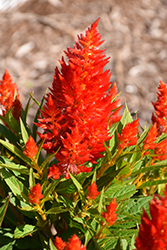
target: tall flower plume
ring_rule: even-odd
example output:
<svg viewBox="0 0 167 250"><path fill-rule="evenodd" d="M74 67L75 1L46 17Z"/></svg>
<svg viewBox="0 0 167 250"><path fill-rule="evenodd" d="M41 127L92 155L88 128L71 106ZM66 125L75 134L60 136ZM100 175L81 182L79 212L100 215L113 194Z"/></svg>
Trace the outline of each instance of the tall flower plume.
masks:
<svg viewBox="0 0 167 250"><path fill-rule="evenodd" d="M98 47L102 44L101 37L97 30L98 19L86 32L85 36L81 34L73 48L67 48L66 55L68 59L68 63L66 63L63 57L60 61L61 67L61 72L56 67L53 83L49 93L45 99L46 101L41 111L42 117L38 119L37 125L44 130L44 134L38 133L42 141L45 137L44 149L49 153L53 153L60 149L56 156L61 172L68 177L68 171L75 174L91 170L82 165L88 161L95 163L97 158L102 157L101 152L105 151L104 142L110 139L108 128L111 124L120 120L119 112L120 106L120 101L116 97L118 93L117 88L115 83L111 86L110 78L111 74L108 70L103 69L110 59L106 57L104 51Z"/></svg>
<svg viewBox="0 0 167 250"><path fill-rule="evenodd" d="M116 198L114 198L110 203L107 207L106 205L107 211L105 212L101 212L103 218L105 218L106 222L111 226L114 224L117 219L117 214L115 213L117 208Z"/></svg>
<svg viewBox="0 0 167 250"><path fill-rule="evenodd" d="M138 236L136 239L135 247L136 245L136 250L163 250L167 249L167 184L164 192L165 196L165 197L157 195L158 199L154 196L153 200L149 203L151 219L148 215L144 209L143 210L143 214L141 217L141 222Z"/></svg>
<svg viewBox="0 0 167 250"><path fill-rule="evenodd" d="M40 199L44 198L43 197L42 192L41 194L42 190L41 186L39 183L34 186L30 188L29 199L29 201L33 204L38 204L40 203Z"/></svg>
<svg viewBox="0 0 167 250"><path fill-rule="evenodd" d="M19 97L18 90L15 84L16 83L13 83L12 79L9 73L6 68L2 81L0 81L0 104L2 111L2 115L5 116L5 115L7 112L7 111L16 106L19 106L21 111ZM17 94L17 103L14 103L15 97ZM16 111L14 109L14 113L17 117L18 120L18 111L16 115ZM18 103L19 101L19 105Z"/></svg>
<svg viewBox="0 0 167 250"><path fill-rule="evenodd" d="M118 132L117 134L119 142L119 147L123 149L126 147L131 146L136 144L138 139L137 135L138 133L139 119L138 119L134 121L126 124L124 128L122 130L121 136Z"/></svg>
<svg viewBox="0 0 167 250"><path fill-rule="evenodd" d="M59 250L86 250L86 247L82 244L77 235L74 234L74 235L70 238L68 243L64 242L63 241L60 237L56 237L54 243L55 247Z"/></svg>
<svg viewBox="0 0 167 250"><path fill-rule="evenodd" d="M153 123L156 123L158 131L159 134L166 133L167 133L167 84L166 84L161 81L160 80L160 84L158 88L157 97L157 101L154 103L153 104L155 111L155 116L153 113L152 118Z"/></svg>

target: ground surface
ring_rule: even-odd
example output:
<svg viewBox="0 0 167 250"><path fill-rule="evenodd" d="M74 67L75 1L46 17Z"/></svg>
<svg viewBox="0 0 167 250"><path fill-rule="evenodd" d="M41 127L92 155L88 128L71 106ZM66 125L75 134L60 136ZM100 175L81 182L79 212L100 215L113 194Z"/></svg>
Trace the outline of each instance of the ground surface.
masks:
<svg viewBox="0 0 167 250"><path fill-rule="evenodd" d="M111 80L117 82L119 91L122 91L122 104L125 100L132 111L141 110L138 114L143 125L145 121L150 122L151 116L153 109L151 102L156 100L156 90L159 84L160 79L167 83L167 0L61 0L28 0L25 4L0 12L0 77L1 79L6 67L19 88L23 105L25 105L29 92L34 90L34 96L40 101L47 87L51 86L54 73L54 69L67 46L72 46L77 34L83 33L85 29L99 17L101 18L98 29L105 41L103 47L107 48L106 54L111 57L108 67L113 73ZM31 115L33 115L36 108L34 104L31 110Z"/></svg>

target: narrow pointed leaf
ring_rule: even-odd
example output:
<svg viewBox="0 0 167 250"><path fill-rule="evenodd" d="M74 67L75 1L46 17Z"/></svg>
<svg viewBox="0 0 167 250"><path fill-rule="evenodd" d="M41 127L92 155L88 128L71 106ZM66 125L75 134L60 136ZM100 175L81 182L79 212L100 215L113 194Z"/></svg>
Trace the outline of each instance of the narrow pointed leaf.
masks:
<svg viewBox="0 0 167 250"><path fill-rule="evenodd" d="M51 239L49 239L49 244L50 250L57 250L57 249L54 245Z"/></svg>
<svg viewBox="0 0 167 250"><path fill-rule="evenodd" d="M23 200L23 196L27 201L28 199L28 191L26 187L24 186L22 182L21 182L13 175L8 171L4 169L1 169L1 173L4 179L4 180L11 190L15 196L16 196L21 200Z"/></svg>
<svg viewBox="0 0 167 250"><path fill-rule="evenodd" d="M1 226L6 213L8 206L10 198L9 196L6 200L6 201L0 208L0 228Z"/></svg>
<svg viewBox="0 0 167 250"><path fill-rule="evenodd" d="M10 129L5 126L1 124L0 125L0 133L2 133L9 141L15 145L17 145L18 139L18 138Z"/></svg>
<svg viewBox="0 0 167 250"><path fill-rule="evenodd" d="M75 177L70 173L69 174L71 178L71 179L76 187L77 187L78 191L81 191L83 189L81 185Z"/></svg>
<svg viewBox="0 0 167 250"><path fill-rule="evenodd" d="M28 164L31 164L30 160L25 156L23 152L14 145L5 141L0 139L0 143L5 147L11 152L24 161Z"/></svg>
<svg viewBox="0 0 167 250"><path fill-rule="evenodd" d="M20 120L20 124L22 137L25 145L28 140L29 138L29 136L23 122L21 118Z"/></svg>
<svg viewBox="0 0 167 250"><path fill-rule="evenodd" d="M16 228L14 232L14 237L15 239L24 238L25 236L32 235L36 230L37 232L38 228L36 226L27 224L25 225L20 225L17 227Z"/></svg>

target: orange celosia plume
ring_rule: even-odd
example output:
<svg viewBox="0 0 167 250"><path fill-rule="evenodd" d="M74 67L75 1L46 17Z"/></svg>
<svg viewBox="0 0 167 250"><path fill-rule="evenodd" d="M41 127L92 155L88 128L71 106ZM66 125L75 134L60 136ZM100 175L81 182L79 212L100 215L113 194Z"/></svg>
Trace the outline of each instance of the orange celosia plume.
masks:
<svg viewBox="0 0 167 250"><path fill-rule="evenodd" d="M38 152L38 148L33 138L31 137L33 136L30 136L26 144L25 145L24 154L33 161L35 161L37 152Z"/></svg>
<svg viewBox="0 0 167 250"><path fill-rule="evenodd" d="M42 192L41 194L42 190L41 186L39 183L34 186L30 188L29 199L29 201L33 204L38 204L40 203L40 199L44 198L43 197Z"/></svg>
<svg viewBox="0 0 167 250"><path fill-rule="evenodd" d="M118 132L117 134L119 142L119 147L123 149L128 146L131 146L136 144L138 139L137 135L138 133L139 119L138 119L134 121L126 124L124 128L122 130L121 136Z"/></svg>
<svg viewBox="0 0 167 250"><path fill-rule="evenodd" d="M88 194L87 199L91 199L95 200L97 196L98 196L100 192L98 192L96 183L94 181L88 188Z"/></svg>
<svg viewBox="0 0 167 250"><path fill-rule="evenodd" d="M104 219L105 217L106 222L111 226L114 224L117 219L117 214L115 213L117 208L116 198L114 198L106 208L107 208L107 211L105 212L101 212L101 213L103 217Z"/></svg>
<svg viewBox="0 0 167 250"><path fill-rule="evenodd" d="M65 53L68 58L68 65L63 58L60 62L61 66L61 72L56 67L53 83L49 93L46 98L46 102L41 113L43 117L38 119L37 126L43 129L45 133L39 135L42 140L45 138L45 142L43 148L47 150L48 153L53 153L60 149L56 156L59 168L64 175L68 178L68 172L75 173L86 172L92 170L82 165L88 161L95 163L98 158L102 157L101 152L105 151L104 142L110 139L108 128L111 124L120 120L119 112L120 106L120 102L116 97L118 93L115 82L111 88L110 78L111 74L108 70L104 70L105 65L108 63L109 58L105 57L104 50L100 50L99 47L103 41L100 41L101 37L97 30L97 25L99 20L97 20L86 32L85 36L81 34L78 39L74 48L68 48Z"/></svg>
<svg viewBox="0 0 167 250"><path fill-rule="evenodd" d="M153 104L155 111L155 113L156 115L153 114L152 116L152 120L153 124L156 123L159 135L163 133L163 132L167 133L167 84L166 84L161 81L160 80L160 84L158 88L157 97L158 100L154 103Z"/></svg>
<svg viewBox="0 0 167 250"><path fill-rule="evenodd" d="M138 236L136 239L135 247L136 245L136 250L163 250L167 249L167 184L164 192L165 196L166 197L164 197L157 195L158 199L155 196L149 205L150 209L151 219L148 215L144 209L143 210L143 214L141 217L141 222Z"/></svg>
<svg viewBox="0 0 167 250"><path fill-rule="evenodd" d="M86 250L86 247L85 246L81 244L81 242L78 237L78 236L74 234L71 238L70 238L68 243L64 242L63 241L60 237L56 237L54 243L55 247L59 250Z"/></svg>
<svg viewBox="0 0 167 250"><path fill-rule="evenodd" d="M12 79L7 70L6 69L2 80L1 82L0 80L0 103L2 111L2 115L5 116L6 113L12 108L16 106L19 107L19 113L18 111L17 115L14 109L14 113L18 119L18 113L19 115L21 114L20 112L21 106L20 108L21 102L20 104L18 90L16 86L12 81ZM13 103L16 95L17 95L17 102ZM19 105L18 103L19 100Z"/></svg>

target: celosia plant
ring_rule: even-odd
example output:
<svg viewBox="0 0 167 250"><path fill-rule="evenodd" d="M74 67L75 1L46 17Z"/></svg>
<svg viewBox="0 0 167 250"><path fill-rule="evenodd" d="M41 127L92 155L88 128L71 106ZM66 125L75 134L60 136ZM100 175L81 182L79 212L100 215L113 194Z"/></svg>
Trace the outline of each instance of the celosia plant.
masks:
<svg viewBox="0 0 167 250"><path fill-rule="evenodd" d="M150 126L139 129L139 121L138 117L133 117L126 106L121 116L119 112L122 108L116 84L111 82L111 72L106 69L109 59L105 54L105 49L101 49L101 36L97 30L98 18L85 33L80 35L73 48L67 48L65 54L67 58L60 61L61 69L56 68L52 86L46 96L43 97L40 105L31 94L26 107L22 106L17 88L7 70L0 82L0 103L1 107L0 126L0 249L6 249L71 250L83 250L150 249L166 249L166 209L167 185L164 199L161 195L167 181L167 135L166 124L167 116L166 105L167 85L161 81L158 90L157 101L152 104L155 109ZM30 127L27 123L28 111L32 101L37 105L37 112ZM151 217L148 215L149 205Z"/></svg>

